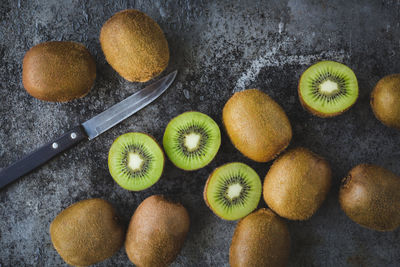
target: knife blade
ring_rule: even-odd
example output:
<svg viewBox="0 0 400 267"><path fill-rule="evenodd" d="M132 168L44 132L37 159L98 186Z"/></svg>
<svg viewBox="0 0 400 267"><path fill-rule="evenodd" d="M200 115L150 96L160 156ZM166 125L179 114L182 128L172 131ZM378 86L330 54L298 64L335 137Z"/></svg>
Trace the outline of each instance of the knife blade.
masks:
<svg viewBox="0 0 400 267"><path fill-rule="evenodd" d="M177 70L164 77L132 95L85 122L73 128L54 140L46 144L7 167L0 171L0 189L24 175L32 171L62 152L84 140L90 140L96 137L132 115L152 102L162 94L172 83L177 75Z"/></svg>

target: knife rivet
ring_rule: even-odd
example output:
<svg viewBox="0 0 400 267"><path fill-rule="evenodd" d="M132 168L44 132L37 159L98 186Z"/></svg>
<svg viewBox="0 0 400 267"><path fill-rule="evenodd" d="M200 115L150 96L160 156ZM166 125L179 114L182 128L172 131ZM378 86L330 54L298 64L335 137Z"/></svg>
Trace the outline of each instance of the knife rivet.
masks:
<svg viewBox="0 0 400 267"><path fill-rule="evenodd" d="M73 140L74 139L78 136L77 135L74 131L73 134L72 132L70 136Z"/></svg>
<svg viewBox="0 0 400 267"><path fill-rule="evenodd" d="M54 149L57 149L58 147L58 143L54 142L52 145L53 150Z"/></svg>

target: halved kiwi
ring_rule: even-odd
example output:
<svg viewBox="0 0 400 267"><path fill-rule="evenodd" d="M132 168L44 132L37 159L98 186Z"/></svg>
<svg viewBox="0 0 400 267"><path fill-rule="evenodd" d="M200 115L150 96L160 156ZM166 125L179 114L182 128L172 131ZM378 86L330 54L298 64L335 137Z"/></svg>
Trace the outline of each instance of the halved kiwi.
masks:
<svg viewBox="0 0 400 267"><path fill-rule="evenodd" d="M350 108L356 101L358 97L358 84L357 79L353 71L345 65L334 61L321 61L308 68L301 76L298 87L298 92L300 101L304 108L305 108L313 114L322 117L331 117L339 115Z"/></svg>
<svg viewBox="0 0 400 267"><path fill-rule="evenodd" d="M243 163L236 162L226 164L214 170L209 177L206 183L204 191L204 199L206 203L215 214L225 220L236 220L244 217L257 208L261 195L261 183L260 178L256 172L250 167Z"/></svg>
<svg viewBox="0 0 400 267"><path fill-rule="evenodd" d="M135 191L143 190L155 184L160 178L163 171L165 161L163 151L154 138L146 134L137 132L132 132L121 135L115 140L110 149L108 159L108 164L110 173L114 180L122 187L128 190Z"/></svg>
<svg viewBox="0 0 400 267"><path fill-rule="evenodd" d="M221 142L221 136L218 124L211 117L199 112L192 111L190 112L186 112L172 119L167 126L164 134L163 141L164 149L169 159L179 168L186 170L195 170L204 167L210 163L218 152Z"/></svg>

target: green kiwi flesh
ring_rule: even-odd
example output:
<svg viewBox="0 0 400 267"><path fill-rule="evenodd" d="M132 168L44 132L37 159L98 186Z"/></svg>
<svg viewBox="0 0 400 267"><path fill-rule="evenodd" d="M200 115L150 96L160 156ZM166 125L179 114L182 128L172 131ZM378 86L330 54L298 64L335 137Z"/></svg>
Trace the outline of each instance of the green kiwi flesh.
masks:
<svg viewBox="0 0 400 267"><path fill-rule="evenodd" d="M298 87L298 92L300 101L305 108L312 113L320 117L332 117L341 114L352 106L356 101L358 97L358 81L353 71L345 65L334 61L321 61L308 68L301 76Z"/></svg>
<svg viewBox="0 0 400 267"><path fill-rule="evenodd" d="M192 111L190 112L186 112L172 119L168 124L165 131L163 139L163 146L166 154L173 164L184 170L196 170L209 164L213 160L219 149L221 142L221 133L218 125L211 117L199 112Z"/></svg>
<svg viewBox="0 0 400 267"><path fill-rule="evenodd" d="M55 249L67 264L75 266L88 266L104 260L110 257L119 250L123 244L125 237L125 230L120 221L113 206L107 201L100 199L89 199L75 203L59 213L50 225L50 234L52 243Z"/></svg>
<svg viewBox="0 0 400 267"><path fill-rule="evenodd" d="M252 213L239 221L235 230L230 247L229 262L231 267L248 267L271 266L276 267L281 266L283 267L287 265L290 252L290 235L285 221L280 218L275 213L268 209L263 208Z"/></svg>
<svg viewBox="0 0 400 267"><path fill-rule="evenodd" d="M261 195L262 186L259 175L250 167L243 163L235 162L226 164L214 170L209 177L206 183L204 191L204 200L211 210L219 217L226 220L237 220L244 217L257 208Z"/></svg>
<svg viewBox="0 0 400 267"><path fill-rule="evenodd" d="M154 139L154 138L144 133L132 132L121 135L117 138L112 145L109 151L108 160L109 171L114 180L122 187L128 190L135 191L143 190L153 185L158 181L162 174L164 166L164 155L162 149Z"/></svg>
<svg viewBox="0 0 400 267"><path fill-rule="evenodd" d="M369 164L361 164L354 167L344 179L343 179L339 194L339 201L343 210L349 218L360 225L370 229L381 231L391 231L400 226L400 177L392 172L380 166Z"/></svg>

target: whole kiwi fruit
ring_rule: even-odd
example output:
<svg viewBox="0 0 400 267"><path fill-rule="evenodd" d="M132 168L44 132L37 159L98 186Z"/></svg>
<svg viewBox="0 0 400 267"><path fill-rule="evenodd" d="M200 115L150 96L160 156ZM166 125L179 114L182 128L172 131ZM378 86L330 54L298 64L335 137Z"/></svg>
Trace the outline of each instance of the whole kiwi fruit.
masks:
<svg viewBox="0 0 400 267"><path fill-rule="evenodd" d="M22 81L27 92L34 97L44 101L59 102L64 102L85 96L93 86L96 76L96 67L94 59L84 45L75 42L65 41L52 41L39 44L31 48L25 55L23 60Z"/></svg>
<svg viewBox="0 0 400 267"><path fill-rule="evenodd" d="M274 158L289 145L292 137L292 129L288 118L283 109L270 97L265 93L257 89L248 89L234 94L227 102L223 109L223 122L228 135L234 146L243 154L254 161L261 162L267 162Z"/></svg>
<svg viewBox="0 0 400 267"><path fill-rule="evenodd" d="M400 224L400 177L392 172L380 166L369 164L361 164L354 167L342 181L339 194L339 201L342 208L346 215L355 222L367 228L380 231L391 231L396 229Z"/></svg>
<svg viewBox="0 0 400 267"><path fill-rule="evenodd" d="M130 9L121 11L115 14L103 25L100 35L100 40L101 46L107 61L122 77L131 82L145 82L160 74L168 66L169 56L169 51L168 44L163 32L157 23L147 15L137 10Z"/></svg>
<svg viewBox="0 0 400 267"><path fill-rule="evenodd" d="M95 198L81 201L74 204L62 211L52 222L50 226L50 230L51 240L55 249L67 264L78 266L88 266L104 260L110 257L119 250L123 244L125 236L124 228L121 224L116 212L110 203L104 200Z"/></svg>
<svg viewBox="0 0 400 267"><path fill-rule="evenodd" d="M375 115L375 117L388 127L392 127L400 130L400 74L393 74L384 77L377 83L371 94L370 104Z"/></svg>
<svg viewBox="0 0 400 267"><path fill-rule="evenodd" d="M231 267L264 267L271 266L278 267L287 265L290 252L290 235L286 223L269 209L263 208L250 214L239 221L235 230L230 247L229 262Z"/></svg>
<svg viewBox="0 0 400 267"><path fill-rule="evenodd" d="M264 200L272 210L282 217L293 220L305 220L311 217L321 205L325 199L329 191L331 184L331 169L329 163L321 157L307 149L302 147L299 147L286 152L274 161L264 180L263 191Z"/></svg>
<svg viewBox="0 0 400 267"><path fill-rule="evenodd" d="M147 198L139 205L131 219L126 237L125 246L127 255L131 262L140 267L151 267L155 266L160 267L167 266L173 262L179 253L182 247L189 229L189 216L185 207L180 204L172 202L159 195L154 195Z"/></svg>

